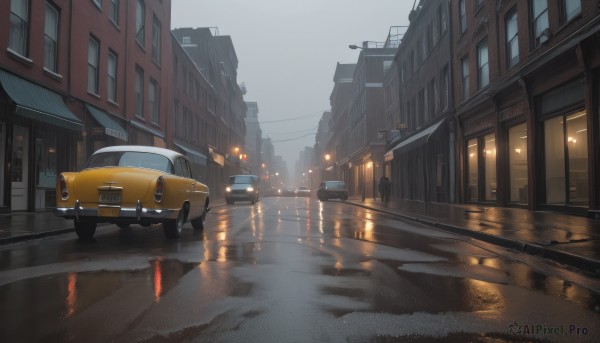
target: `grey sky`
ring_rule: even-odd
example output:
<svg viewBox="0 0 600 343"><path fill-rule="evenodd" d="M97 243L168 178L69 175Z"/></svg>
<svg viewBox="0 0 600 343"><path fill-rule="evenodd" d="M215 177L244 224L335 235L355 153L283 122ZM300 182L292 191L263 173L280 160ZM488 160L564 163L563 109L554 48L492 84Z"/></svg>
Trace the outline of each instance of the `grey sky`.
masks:
<svg viewBox="0 0 600 343"><path fill-rule="evenodd" d="M276 155L282 155L289 168L293 168L300 150L315 143L315 134L322 112L330 109L329 97L333 88L333 76L337 62L344 63L355 63L360 51L348 49L349 44L361 45L363 41L385 42L390 26L408 25L408 14L415 0L191 0L172 0L172 28L191 27L218 27L220 35L231 36L239 61L238 72L238 83L244 82L247 88L246 101L257 101L259 108L259 118L264 137L269 136L274 142ZM303 116L301 120L272 123L267 122Z"/></svg>

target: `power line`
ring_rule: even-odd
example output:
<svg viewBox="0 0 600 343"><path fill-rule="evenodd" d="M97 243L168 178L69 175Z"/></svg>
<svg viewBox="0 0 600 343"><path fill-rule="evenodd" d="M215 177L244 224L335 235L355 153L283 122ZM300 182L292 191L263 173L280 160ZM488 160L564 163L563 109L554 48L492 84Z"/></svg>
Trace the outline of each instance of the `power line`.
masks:
<svg viewBox="0 0 600 343"><path fill-rule="evenodd" d="M317 134L314 132L301 136L297 137L288 139L276 140L271 140L272 143L278 143L291 141L300 139L309 136Z"/></svg>
<svg viewBox="0 0 600 343"><path fill-rule="evenodd" d="M284 119L275 120L265 121L259 121L260 124L266 124L283 122L292 120L296 120L305 118L320 114L327 111L319 111L317 112L312 113L305 115Z"/></svg>
<svg viewBox="0 0 600 343"><path fill-rule="evenodd" d="M313 131L317 129L317 127L315 127L311 128L297 131L281 132L278 132L266 133L266 135L275 135L284 134L301 133L311 131Z"/></svg>

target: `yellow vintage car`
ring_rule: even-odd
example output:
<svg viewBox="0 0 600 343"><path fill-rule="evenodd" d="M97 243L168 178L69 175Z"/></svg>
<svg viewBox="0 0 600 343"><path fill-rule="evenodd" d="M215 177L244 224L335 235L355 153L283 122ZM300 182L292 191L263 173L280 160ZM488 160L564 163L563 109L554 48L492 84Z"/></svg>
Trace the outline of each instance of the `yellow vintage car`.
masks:
<svg viewBox="0 0 600 343"><path fill-rule="evenodd" d="M77 236L83 240L92 240L98 223L105 222L117 224L122 229L131 224L140 224L144 226L161 223L167 238L176 238L180 236L184 223L191 221L192 227L197 230L203 230L205 217L209 210L209 190L207 186L193 178L188 160L183 154L167 149L144 146L128 146L113 146L100 149L93 154L81 172L63 172L57 177L56 206L56 215L73 219Z"/></svg>

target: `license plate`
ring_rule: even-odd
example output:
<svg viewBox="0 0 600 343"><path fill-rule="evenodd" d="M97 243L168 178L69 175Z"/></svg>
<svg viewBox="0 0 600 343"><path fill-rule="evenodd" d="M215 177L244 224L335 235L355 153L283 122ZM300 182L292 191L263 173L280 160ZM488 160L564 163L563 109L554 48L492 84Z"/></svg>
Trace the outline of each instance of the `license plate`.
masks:
<svg viewBox="0 0 600 343"><path fill-rule="evenodd" d="M110 204L119 204L121 201L121 192L119 191L100 191L99 194L99 203Z"/></svg>
<svg viewBox="0 0 600 343"><path fill-rule="evenodd" d="M98 216L103 217L118 217L120 214L120 208L118 207L102 207L98 208Z"/></svg>

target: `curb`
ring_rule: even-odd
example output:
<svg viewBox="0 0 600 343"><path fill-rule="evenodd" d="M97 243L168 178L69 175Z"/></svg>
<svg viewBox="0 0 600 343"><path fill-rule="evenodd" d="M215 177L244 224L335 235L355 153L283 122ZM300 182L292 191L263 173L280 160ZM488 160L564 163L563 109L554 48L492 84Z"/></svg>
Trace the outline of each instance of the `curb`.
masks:
<svg viewBox="0 0 600 343"><path fill-rule="evenodd" d="M345 202L353 205L403 219L435 227L443 230L489 243L506 248L515 250L526 253L530 255L543 257L559 263L580 269L586 275L595 278L600 278L600 261L566 252L545 247L540 245L488 234L471 230L466 228L437 222L414 216L403 214L361 204L354 202Z"/></svg>
<svg viewBox="0 0 600 343"><path fill-rule="evenodd" d="M4 238L0 238L0 246L9 244L14 243L37 239L52 236L64 234L73 232L76 230L73 228L67 228L65 229L60 229L42 232L13 236Z"/></svg>

